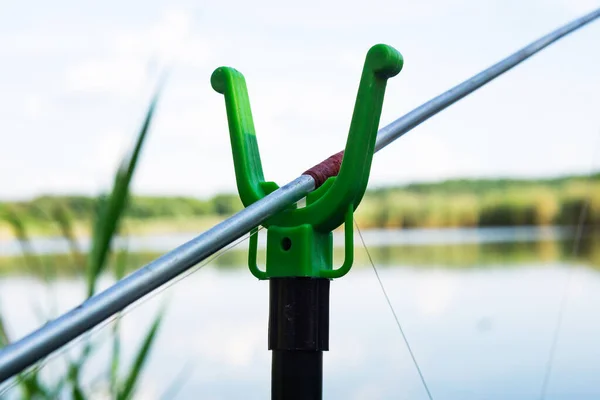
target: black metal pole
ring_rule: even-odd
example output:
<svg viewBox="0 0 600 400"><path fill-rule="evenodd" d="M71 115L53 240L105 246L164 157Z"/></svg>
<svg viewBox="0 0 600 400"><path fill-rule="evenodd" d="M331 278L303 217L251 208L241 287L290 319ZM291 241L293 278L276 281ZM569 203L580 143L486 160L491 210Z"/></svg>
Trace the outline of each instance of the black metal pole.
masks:
<svg viewBox="0 0 600 400"><path fill-rule="evenodd" d="M269 350L272 350L272 400L322 400L323 360L323 351L328 351L329 333L329 296L330 280L325 278L294 277L270 278Z"/></svg>

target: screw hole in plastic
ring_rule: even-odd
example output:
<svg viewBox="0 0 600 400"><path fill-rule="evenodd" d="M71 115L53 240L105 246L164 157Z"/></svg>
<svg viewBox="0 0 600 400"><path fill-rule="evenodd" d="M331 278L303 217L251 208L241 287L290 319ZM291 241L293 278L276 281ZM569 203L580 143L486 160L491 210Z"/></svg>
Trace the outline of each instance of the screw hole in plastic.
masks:
<svg viewBox="0 0 600 400"><path fill-rule="evenodd" d="M292 243L291 239L288 237L284 237L281 242L282 249L285 251L287 251L291 249Z"/></svg>

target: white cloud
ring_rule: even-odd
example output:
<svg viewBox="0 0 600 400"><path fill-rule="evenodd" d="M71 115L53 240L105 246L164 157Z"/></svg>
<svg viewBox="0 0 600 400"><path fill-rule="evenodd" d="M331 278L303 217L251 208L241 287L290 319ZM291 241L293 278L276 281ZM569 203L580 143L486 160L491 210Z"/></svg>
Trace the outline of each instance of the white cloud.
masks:
<svg viewBox="0 0 600 400"><path fill-rule="evenodd" d="M209 58L211 53L209 43L193 33L190 15L183 11L166 11L160 20L151 26L135 29L119 29L109 33L101 47L103 54L76 62L66 69L66 81L68 89L74 92L92 94L108 94L125 97L131 97L139 94L153 84L151 80L169 66L201 67Z"/></svg>
<svg viewBox="0 0 600 400"><path fill-rule="evenodd" d="M581 14L585 13L590 12L600 7L600 3L596 0L559 0L558 3L565 9L575 14Z"/></svg>
<svg viewBox="0 0 600 400"><path fill-rule="evenodd" d="M127 152L128 148L131 144L132 135L128 135L122 130L113 128L104 132L98 136L98 142L95 148L95 153L91 156L89 161L97 170L109 175L116 170L119 164Z"/></svg>
<svg viewBox="0 0 600 400"><path fill-rule="evenodd" d="M63 53L67 52L80 51L86 49L86 38L81 36L45 31L34 31L32 32L17 32L10 34L0 35L0 49L4 54L9 53L33 55Z"/></svg>
<svg viewBox="0 0 600 400"><path fill-rule="evenodd" d="M183 10L170 10L165 12L160 20L155 24L147 28L124 30L114 33L114 49L117 53L133 55L142 58L156 60L159 64L174 65L183 65L195 67L203 65L211 50L210 43L194 32L191 15Z"/></svg>
<svg viewBox="0 0 600 400"><path fill-rule="evenodd" d="M97 94L110 94L120 96L131 96L137 94L147 84L149 77L147 63L142 60L134 58L117 57L90 59L79 63L69 68L66 72L66 78L67 88L71 91L78 93Z"/></svg>
<svg viewBox="0 0 600 400"><path fill-rule="evenodd" d="M372 169L373 173L372 183L376 184L393 183L424 180L424 181L463 176L478 169L479 161L476 154L464 155L452 148L440 135L435 135L423 127L419 132L410 133L396 144L391 145L390 148L378 153L374 160Z"/></svg>
<svg viewBox="0 0 600 400"><path fill-rule="evenodd" d="M29 118L38 118L48 114L52 112L52 106L48 100L41 95L36 93L34 93L25 96L23 100L23 110L25 115Z"/></svg>

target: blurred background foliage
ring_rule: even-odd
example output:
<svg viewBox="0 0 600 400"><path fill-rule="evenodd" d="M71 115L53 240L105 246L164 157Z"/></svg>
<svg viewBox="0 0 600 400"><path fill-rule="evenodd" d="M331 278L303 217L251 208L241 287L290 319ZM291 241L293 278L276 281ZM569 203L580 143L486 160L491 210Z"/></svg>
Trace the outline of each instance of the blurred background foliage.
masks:
<svg viewBox="0 0 600 400"><path fill-rule="evenodd" d="M596 174L592 176L572 176L540 180L487 179L483 180L453 180L436 183L413 184L402 187L385 188L369 191L357 212L357 219L361 227L382 228L457 227L577 225L583 205L589 201L589 210L584 221L585 224L597 224L600 220L600 175Z"/></svg>
<svg viewBox="0 0 600 400"><path fill-rule="evenodd" d="M523 180L503 179L455 180L433 183L410 184L405 186L380 188L368 191L357 212L357 220L362 228L392 228L445 227L578 225L582 206L589 201L589 208L583 222L590 225L600 223L600 173L592 176L571 176L549 179ZM133 196L123 215L124 223L132 233L185 230L196 230L207 226L242 209L242 205L236 194L221 194L210 198ZM75 196L42 196L31 200L0 203L0 207L8 209L29 227L33 234L58 234L65 235L86 234L86 227L99 202L97 197ZM0 234L14 235L14 229L10 229L7 220L0 222ZM55 225L61 220L70 219L72 224Z"/></svg>

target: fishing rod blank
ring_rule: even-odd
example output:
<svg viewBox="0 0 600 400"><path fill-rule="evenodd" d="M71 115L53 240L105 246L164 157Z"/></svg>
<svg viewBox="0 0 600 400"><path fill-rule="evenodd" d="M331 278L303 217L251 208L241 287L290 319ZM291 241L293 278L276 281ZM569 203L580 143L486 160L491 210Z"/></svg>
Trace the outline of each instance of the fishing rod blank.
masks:
<svg viewBox="0 0 600 400"><path fill-rule="evenodd" d="M317 187L314 178L308 175L301 176L193 239L160 257L87 300L82 304L21 339L0 350L0 383L44 358L56 350L169 281L247 233L270 217L303 198ZM600 17L600 8L553 31L471 78L427 102L378 131L375 151L379 151L418 125L561 38Z"/></svg>

